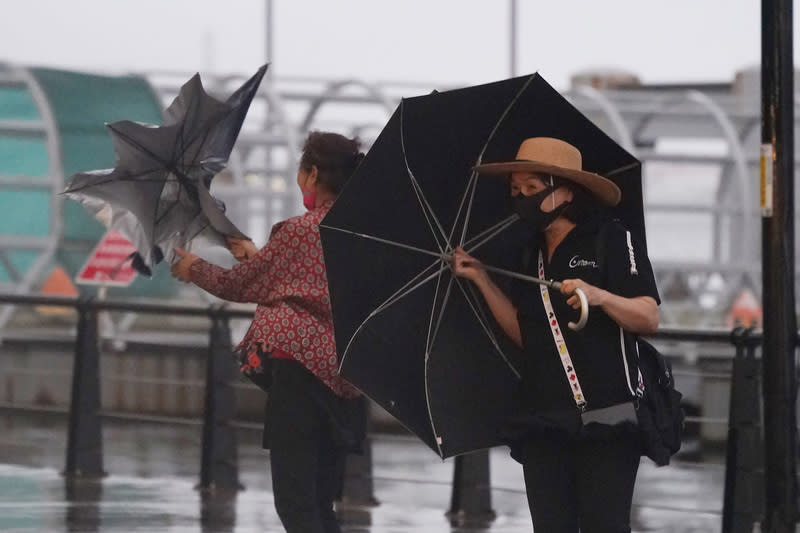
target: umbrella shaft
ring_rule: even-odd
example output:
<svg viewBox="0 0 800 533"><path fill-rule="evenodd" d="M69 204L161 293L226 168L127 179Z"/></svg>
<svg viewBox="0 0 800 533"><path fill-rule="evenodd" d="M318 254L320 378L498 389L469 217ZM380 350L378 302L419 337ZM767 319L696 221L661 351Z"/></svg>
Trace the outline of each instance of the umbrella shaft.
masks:
<svg viewBox="0 0 800 533"><path fill-rule="evenodd" d="M535 283L540 285L544 285L551 289L556 290L560 290L561 283L557 281L549 280L527 275L496 267L486 265L482 265L487 271L518 279Z"/></svg>
<svg viewBox="0 0 800 533"><path fill-rule="evenodd" d="M320 225L320 227L337 231L358 237L382 243L420 253L426 255L434 257L438 259L445 259L447 254L436 252L394 241L374 236L340 228L329 226Z"/></svg>

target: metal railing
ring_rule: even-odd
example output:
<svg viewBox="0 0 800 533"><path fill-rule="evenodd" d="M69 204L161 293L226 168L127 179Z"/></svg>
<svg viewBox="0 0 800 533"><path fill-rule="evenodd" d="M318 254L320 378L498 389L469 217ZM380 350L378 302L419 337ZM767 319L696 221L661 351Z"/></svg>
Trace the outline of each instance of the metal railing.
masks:
<svg viewBox="0 0 800 533"><path fill-rule="evenodd" d="M102 311L121 311L148 314L208 317L210 324L206 369L199 490L240 490L235 426L236 406L234 378L236 371L229 358L232 350L229 319L252 317L252 312L220 305L207 306L166 304L135 301L118 301L0 293L0 304L36 306L60 306L76 309L78 317L75 341L65 472L66 477L104 477L99 361L100 345L98 313ZM733 347L731 379L730 412L727 423L725 478L723 509L723 532L750 531L763 513L763 481L761 421L759 383L760 366L755 354L762 341L762 333L749 329L698 329L664 328L650 338L658 343L685 342L725 344ZM485 450L456 458L448 514L455 523L470 520L486 521L492 518L489 452ZM368 442L364 456L348 458L341 500L362 505L374 505L371 447ZM696 424L709 421L698 417L687 417L687 423Z"/></svg>

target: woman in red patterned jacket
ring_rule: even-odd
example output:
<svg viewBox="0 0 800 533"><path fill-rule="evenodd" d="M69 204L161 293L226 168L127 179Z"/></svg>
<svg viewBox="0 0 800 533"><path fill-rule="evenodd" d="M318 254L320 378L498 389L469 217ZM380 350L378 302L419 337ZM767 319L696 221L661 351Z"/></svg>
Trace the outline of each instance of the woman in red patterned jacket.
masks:
<svg viewBox="0 0 800 533"><path fill-rule="evenodd" d="M257 384L269 391L264 431L264 447L269 448L275 507L288 533L339 533L340 529L333 508L333 502L339 491L345 452L359 449L364 433L364 403L358 392L339 376L330 303L318 226L343 186L363 157L358 140L332 133L312 132L305 142L297 176L307 213L276 224L266 245L259 250L249 241L229 239L229 248L239 264L230 269L221 268L182 250L175 250L181 259L172 268L173 275L183 281L190 282L223 299L258 304L253 322L237 349L241 355L241 370Z"/></svg>

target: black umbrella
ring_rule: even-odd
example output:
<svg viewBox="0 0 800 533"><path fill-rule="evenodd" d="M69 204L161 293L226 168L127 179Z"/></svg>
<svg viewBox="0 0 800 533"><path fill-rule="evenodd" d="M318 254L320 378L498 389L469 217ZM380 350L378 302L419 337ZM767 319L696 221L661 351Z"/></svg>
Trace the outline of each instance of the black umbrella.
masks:
<svg viewBox="0 0 800 533"><path fill-rule="evenodd" d="M161 127L122 120L108 125L117 159L115 168L74 174L64 192L68 197L78 200L108 228L120 231L137 247L133 265L141 272L150 276L152 267L163 259L165 253L176 247L188 248L202 239L207 244L225 244L225 236L248 238L225 216L223 203L212 197L209 191L212 179L226 164L251 102L266 71L266 64L223 103L205 93L198 73L181 87L178 95L166 111L166 121Z"/></svg>
<svg viewBox="0 0 800 533"><path fill-rule="evenodd" d="M580 113L537 74L403 100L320 226L332 303L336 340L342 375L387 410L443 458L498 444L497 429L511 409L518 376L518 350L501 332L484 303L468 281L453 276L450 258L455 247L462 246L488 266L507 271L519 269L523 244L530 236L511 212L508 185L502 180L476 176L471 168L480 163L514 159L522 139L540 136L558 137L578 147L584 155L584 168L613 179L623 190L623 201L615 212L639 237L644 238L640 163Z"/></svg>

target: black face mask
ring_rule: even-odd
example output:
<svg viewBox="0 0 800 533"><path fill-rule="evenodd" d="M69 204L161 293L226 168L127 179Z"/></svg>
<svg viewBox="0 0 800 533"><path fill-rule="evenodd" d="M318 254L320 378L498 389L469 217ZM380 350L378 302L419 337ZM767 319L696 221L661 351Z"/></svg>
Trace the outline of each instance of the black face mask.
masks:
<svg viewBox="0 0 800 533"><path fill-rule="evenodd" d="M530 196L525 196L521 193L512 198L513 206L514 211L535 231L541 231L547 228L566 208L570 202L564 202L549 212L545 212L541 210L540 205L545 198L556 189L548 185L544 190Z"/></svg>

